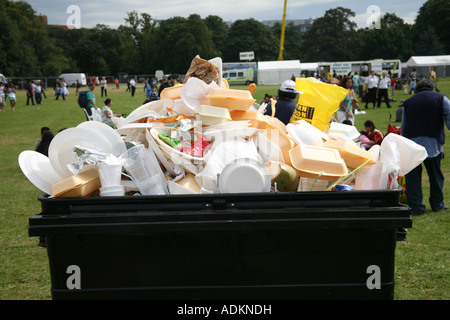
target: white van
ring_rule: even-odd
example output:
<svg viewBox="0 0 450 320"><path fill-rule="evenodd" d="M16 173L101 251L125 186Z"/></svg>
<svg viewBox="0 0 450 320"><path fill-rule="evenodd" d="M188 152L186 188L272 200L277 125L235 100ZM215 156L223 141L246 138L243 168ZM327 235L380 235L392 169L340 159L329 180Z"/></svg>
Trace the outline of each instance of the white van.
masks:
<svg viewBox="0 0 450 320"><path fill-rule="evenodd" d="M64 73L59 76L60 80L62 77L66 82L68 87L69 86L75 86L76 84L76 80L78 80L80 84L84 86L87 85L87 81L86 76L84 73Z"/></svg>
<svg viewBox="0 0 450 320"><path fill-rule="evenodd" d="M255 74L253 68L241 68L237 69L233 69L225 70L223 73L223 78L227 80L230 84L243 84L247 85L254 82Z"/></svg>
<svg viewBox="0 0 450 320"><path fill-rule="evenodd" d="M3 74L0 74L0 82L6 82L7 79L6 78Z"/></svg>

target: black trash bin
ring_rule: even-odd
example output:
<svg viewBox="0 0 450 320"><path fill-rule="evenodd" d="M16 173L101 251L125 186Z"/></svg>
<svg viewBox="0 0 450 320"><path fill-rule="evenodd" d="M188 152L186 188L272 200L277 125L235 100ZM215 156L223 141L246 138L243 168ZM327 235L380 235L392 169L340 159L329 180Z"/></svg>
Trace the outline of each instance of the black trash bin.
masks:
<svg viewBox="0 0 450 320"><path fill-rule="evenodd" d="M50 268L52 299L156 299L173 300L272 299L393 299L395 252L398 228L412 228L410 209L399 204L400 190L373 191L184 195L74 198L68 199L50 198L44 194L38 197L43 211L29 219L29 236L45 237Z"/></svg>

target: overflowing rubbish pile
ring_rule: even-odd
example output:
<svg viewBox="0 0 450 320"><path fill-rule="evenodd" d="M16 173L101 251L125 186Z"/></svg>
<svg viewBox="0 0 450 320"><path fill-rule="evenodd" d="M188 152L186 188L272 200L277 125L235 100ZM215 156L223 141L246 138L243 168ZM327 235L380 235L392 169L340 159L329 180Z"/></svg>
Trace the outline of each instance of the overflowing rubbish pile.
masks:
<svg viewBox="0 0 450 320"><path fill-rule="evenodd" d="M333 97L335 101L322 111L320 102L308 102L317 110L313 113L321 117L323 121L302 119L300 111L296 113L297 118L286 126L275 118L263 114L266 105L257 105L252 95L254 85L247 90L230 89L226 80L222 78L222 67L220 57L207 61L197 57L192 61L185 84L165 89L162 93L161 100L150 102L137 108L119 123L116 130L97 121L87 121L58 133L50 144L48 157L33 151L23 151L19 157L19 164L24 174L35 186L52 197L120 196L219 193L294 192L391 189L398 188L397 178L409 172L426 158L426 151L414 142L395 134L388 135L380 146L375 146L367 151L361 147L359 140L360 135L355 127L329 121L339 106L339 97ZM297 81L298 90L302 92L302 84L308 83L308 89L315 86L314 80ZM333 86L321 83L316 86ZM300 95L299 106L303 102Z"/></svg>

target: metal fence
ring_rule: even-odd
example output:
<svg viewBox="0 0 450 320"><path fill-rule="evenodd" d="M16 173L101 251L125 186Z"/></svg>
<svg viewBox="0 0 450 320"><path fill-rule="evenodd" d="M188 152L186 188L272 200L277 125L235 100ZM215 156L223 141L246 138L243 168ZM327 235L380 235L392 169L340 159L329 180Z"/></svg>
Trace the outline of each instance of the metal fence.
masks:
<svg viewBox="0 0 450 320"><path fill-rule="evenodd" d="M29 81L34 81L36 84L39 80L41 82L41 86L46 90L49 88L53 88L58 78L56 77L41 77L43 78L35 77L10 77L9 80L11 80L14 85L20 90L21 90L25 89L26 85Z"/></svg>

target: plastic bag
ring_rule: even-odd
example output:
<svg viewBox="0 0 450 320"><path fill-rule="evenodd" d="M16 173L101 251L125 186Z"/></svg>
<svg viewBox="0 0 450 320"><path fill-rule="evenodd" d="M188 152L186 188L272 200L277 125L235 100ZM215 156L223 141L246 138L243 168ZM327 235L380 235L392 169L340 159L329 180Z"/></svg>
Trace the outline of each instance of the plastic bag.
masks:
<svg viewBox="0 0 450 320"><path fill-rule="evenodd" d="M423 162L428 156L425 148L411 140L396 134L388 134L383 140L380 150L380 156L382 161L388 169L389 172L394 172L398 173L398 176L404 176L407 174Z"/></svg>
<svg viewBox="0 0 450 320"><path fill-rule="evenodd" d="M296 89L302 92L297 108L294 112L290 122L301 120L305 120L320 130L324 132L328 130L332 116L337 112L340 104L348 94L348 90L338 86L324 83L313 78L298 78L296 81Z"/></svg>

